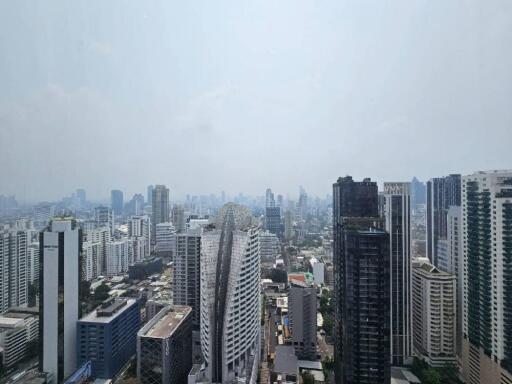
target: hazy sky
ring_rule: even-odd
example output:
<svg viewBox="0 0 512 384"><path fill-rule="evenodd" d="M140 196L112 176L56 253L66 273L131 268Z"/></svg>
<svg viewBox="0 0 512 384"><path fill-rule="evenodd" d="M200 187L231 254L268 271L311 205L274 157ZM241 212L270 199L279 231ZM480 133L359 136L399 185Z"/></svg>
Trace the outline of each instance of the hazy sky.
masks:
<svg viewBox="0 0 512 384"><path fill-rule="evenodd" d="M411 0L397 1L167 1L70 1L0 0L0 193L15 193L19 199L57 199L83 186L91 197L108 197L110 189L119 188L131 197L134 192L144 192L147 184L164 183L171 187L171 196L225 191L263 194L268 185L276 192L296 194L301 184L312 194L326 195L337 176L351 174L358 179L368 175L380 182L410 180L414 174L423 179L448 173L512 167L512 1Z"/></svg>

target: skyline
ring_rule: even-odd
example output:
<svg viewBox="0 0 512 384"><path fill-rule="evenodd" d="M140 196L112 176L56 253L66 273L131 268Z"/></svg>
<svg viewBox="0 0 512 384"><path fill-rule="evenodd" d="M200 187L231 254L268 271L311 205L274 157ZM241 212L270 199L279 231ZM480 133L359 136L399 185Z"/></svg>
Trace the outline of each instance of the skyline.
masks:
<svg viewBox="0 0 512 384"><path fill-rule="evenodd" d="M338 176L350 173L356 178L371 176L374 180L408 181L414 174L422 180L452 172L466 175L478 169L508 169L511 159L508 147L512 112L507 103L512 97L512 55L507 48L512 45L512 3L468 1L462 8L457 1L427 3L419 0L388 3L326 2L320 5L303 1L266 1L255 4L233 4L226 2L185 4L92 1L70 5L61 0L55 3L3 2L0 6L0 84L0 178L4 181L1 193L15 194L22 200L53 199L82 186L93 196L106 196L105 184L130 193L155 182L170 186L175 196L216 191L255 193L269 186L283 194L295 192L287 187L303 185L310 194L324 196Z"/></svg>

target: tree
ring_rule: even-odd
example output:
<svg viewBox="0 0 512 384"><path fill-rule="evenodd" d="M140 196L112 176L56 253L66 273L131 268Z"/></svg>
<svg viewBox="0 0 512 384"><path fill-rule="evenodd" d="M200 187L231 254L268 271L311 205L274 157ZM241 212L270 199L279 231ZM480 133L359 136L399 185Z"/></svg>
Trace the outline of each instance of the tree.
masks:
<svg viewBox="0 0 512 384"><path fill-rule="evenodd" d="M109 298L109 293L110 289L109 286L104 283L103 283L95 289L94 294L94 301L98 304Z"/></svg>
<svg viewBox="0 0 512 384"><path fill-rule="evenodd" d="M441 375L436 369L430 368L424 371L423 372L422 383L425 384L441 384Z"/></svg>
<svg viewBox="0 0 512 384"><path fill-rule="evenodd" d="M303 372L301 376L302 376L302 383L305 384L314 384L315 380L313 375L308 372Z"/></svg>

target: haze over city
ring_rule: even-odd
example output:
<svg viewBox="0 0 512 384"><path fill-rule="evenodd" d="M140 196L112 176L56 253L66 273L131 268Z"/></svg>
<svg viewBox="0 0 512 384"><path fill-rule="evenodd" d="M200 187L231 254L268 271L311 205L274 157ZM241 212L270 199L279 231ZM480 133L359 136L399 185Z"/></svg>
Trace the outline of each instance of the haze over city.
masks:
<svg viewBox="0 0 512 384"><path fill-rule="evenodd" d="M512 3L507 1L369 1L265 1L248 4L228 1L175 2L89 1L75 2L5 1L0 4L0 174L2 193L15 194L19 201L57 199L83 186L91 198L108 198L110 188L120 188L128 195L144 191L145 186L156 182L170 185L172 198L191 193L259 193L268 186L296 197L300 184L312 195L326 196L337 176L349 173L358 178L369 176L378 180L409 180L415 175L422 179L452 172L468 173L481 169L506 168L510 163L510 135L512 87Z"/></svg>

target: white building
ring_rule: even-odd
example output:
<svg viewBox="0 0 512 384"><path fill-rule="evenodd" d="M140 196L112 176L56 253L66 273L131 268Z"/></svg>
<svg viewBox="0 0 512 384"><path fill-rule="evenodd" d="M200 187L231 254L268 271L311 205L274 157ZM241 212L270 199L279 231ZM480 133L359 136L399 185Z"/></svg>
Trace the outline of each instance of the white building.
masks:
<svg viewBox="0 0 512 384"><path fill-rule="evenodd" d="M255 382L259 365L260 343L260 296L259 291L260 279L259 228L253 225L252 215L248 208L230 203L223 206L219 213L215 228L204 232L201 241L201 310L200 328L202 353L207 363L207 376L212 383L226 383L238 377L246 378L247 382Z"/></svg>
<svg viewBox="0 0 512 384"><path fill-rule="evenodd" d="M151 252L151 224L149 216L145 215L141 216L133 216L129 219L128 223L129 231L129 236L133 238L139 238L143 237L146 241L145 250L143 257L149 257Z"/></svg>
<svg viewBox="0 0 512 384"><path fill-rule="evenodd" d="M26 306L28 303L28 280L29 276L28 261L28 249L29 231L19 230L5 230L0 233L0 313L5 312L9 307Z"/></svg>
<svg viewBox="0 0 512 384"><path fill-rule="evenodd" d="M456 283L455 276L442 271L428 263L419 263L413 267L413 322L414 348L417 355L431 366L436 367L441 367L448 363L456 363L455 337L456 323Z"/></svg>
<svg viewBox="0 0 512 384"><path fill-rule="evenodd" d="M123 239L119 241L115 241L107 243L106 275L110 277L127 272L130 264L133 264L133 241L129 239Z"/></svg>
<svg viewBox="0 0 512 384"><path fill-rule="evenodd" d="M29 342L37 339L38 320L37 316L21 313L10 313L0 316L0 351L1 363L3 367L7 368L11 367L26 357L28 352L27 348L30 347Z"/></svg>
<svg viewBox="0 0 512 384"><path fill-rule="evenodd" d="M83 279L87 281L91 281L101 275L102 270L102 266L103 244L100 242L95 242L87 241L83 243L83 260L82 264L83 272Z"/></svg>
<svg viewBox="0 0 512 384"><path fill-rule="evenodd" d="M40 254L39 247L39 242L34 242L29 245L28 250L28 282L33 283L39 279L39 258L40 260L39 252Z"/></svg>
<svg viewBox="0 0 512 384"><path fill-rule="evenodd" d="M102 251L99 263L100 267L98 271L98 275L103 275L106 271L107 248L107 244L112 240L111 232L110 228L106 227L100 227L93 230L87 231L86 235L84 240L91 243L101 243L102 247Z"/></svg>
<svg viewBox="0 0 512 384"><path fill-rule="evenodd" d="M81 230L77 227L75 219L69 218L55 218L41 236L43 253L40 260L43 274L40 278L40 294L39 319L42 323L40 330L39 339L42 346L42 355L40 355L40 369L51 374L55 383L62 383L72 373L76 370L76 324L81 315L81 310L79 294L80 286L81 256Z"/></svg>
<svg viewBox="0 0 512 384"><path fill-rule="evenodd" d="M485 383L512 383L512 170L480 172L462 177L462 218L463 288L463 334L462 351L463 373L468 384Z"/></svg>

